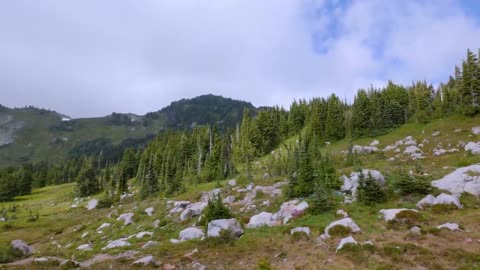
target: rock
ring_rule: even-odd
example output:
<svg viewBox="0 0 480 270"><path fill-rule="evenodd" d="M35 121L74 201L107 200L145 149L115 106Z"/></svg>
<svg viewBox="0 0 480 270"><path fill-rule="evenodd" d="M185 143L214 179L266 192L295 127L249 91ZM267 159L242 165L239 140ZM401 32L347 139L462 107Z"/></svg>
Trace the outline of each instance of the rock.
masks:
<svg viewBox="0 0 480 270"><path fill-rule="evenodd" d="M344 246L348 244L355 245L357 245L358 244L356 240L351 236L349 236L347 237L342 239L339 244L336 250L337 252L342 249L343 249Z"/></svg>
<svg viewBox="0 0 480 270"><path fill-rule="evenodd" d="M96 231L99 231L111 226L111 224L109 223L104 223L96 229L98 230Z"/></svg>
<svg viewBox="0 0 480 270"><path fill-rule="evenodd" d="M84 233L83 233L81 237L82 239L87 237L89 233L90 232L86 232Z"/></svg>
<svg viewBox="0 0 480 270"><path fill-rule="evenodd" d="M416 207L420 209L424 209L424 208L429 206L433 206L435 202L435 198L434 196L429 194L430 195L428 195L419 201L416 205Z"/></svg>
<svg viewBox="0 0 480 270"><path fill-rule="evenodd" d="M201 201L193 204L191 204L188 206L186 208L182 213L179 218L183 221L191 218L197 216L201 215L202 212L208 204L209 203L205 202Z"/></svg>
<svg viewBox="0 0 480 270"><path fill-rule="evenodd" d="M468 142L464 147L465 151L469 152L474 155L476 155L480 154L480 143L474 142Z"/></svg>
<svg viewBox="0 0 480 270"><path fill-rule="evenodd" d="M35 257L34 262L39 263L43 263L48 262L48 258L40 257L42 258L36 258Z"/></svg>
<svg viewBox="0 0 480 270"><path fill-rule="evenodd" d="M237 185L237 183L235 179L230 179L232 180L228 180L228 182L227 182L229 186L233 186L232 187Z"/></svg>
<svg viewBox="0 0 480 270"><path fill-rule="evenodd" d="M132 246L131 245L130 243L126 241L128 239L123 238L121 239L120 239L112 241L105 246L102 250L115 248L120 247Z"/></svg>
<svg viewBox="0 0 480 270"><path fill-rule="evenodd" d="M410 228L410 232L413 234L417 234L417 235L421 234L421 228L417 226L414 226Z"/></svg>
<svg viewBox="0 0 480 270"><path fill-rule="evenodd" d="M380 214L382 214L384 218L385 222L387 222L392 221L396 219L397 214L403 211L412 211L418 213L418 211L413 209L402 208L400 209L384 209L380 210Z"/></svg>
<svg viewBox="0 0 480 270"><path fill-rule="evenodd" d="M324 231L325 235L329 237L330 237L329 230L334 227L337 226L343 226L350 229L351 232L354 233L360 232L361 230L357 224L350 218L346 218L333 222L326 227Z"/></svg>
<svg viewBox="0 0 480 270"><path fill-rule="evenodd" d="M148 232L144 231L146 232L141 232L136 234L135 236L137 239L141 239L145 237L146 236L151 237L153 236L153 232Z"/></svg>
<svg viewBox="0 0 480 270"><path fill-rule="evenodd" d="M472 131L473 134L478 135L480 134L480 126L475 126L477 127L472 127L471 131Z"/></svg>
<svg viewBox="0 0 480 270"><path fill-rule="evenodd" d="M232 234L232 235L236 237L239 237L244 234L240 224L236 219L232 218L233 219L223 219L215 220L211 221L208 225L208 229L207 234L210 237L216 237L220 236L220 231L225 230L229 230Z"/></svg>
<svg viewBox="0 0 480 270"><path fill-rule="evenodd" d="M417 145L416 141L414 140L412 136L408 136L403 140L403 144L408 146L411 145Z"/></svg>
<svg viewBox="0 0 480 270"><path fill-rule="evenodd" d="M377 152L379 151L377 147L373 146L363 146L355 145L352 147L352 151L355 153L362 154L368 154L372 153Z"/></svg>
<svg viewBox="0 0 480 270"><path fill-rule="evenodd" d="M158 228L160 224L160 219L159 221L158 219L154 221L153 224L154 228Z"/></svg>
<svg viewBox="0 0 480 270"><path fill-rule="evenodd" d="M186 209L181 213L180 218L180 220L183 221L187 220L193 217L193 211L190 209Z"/></svg>
<svg viewBox="0 0 480 270"><path fill-rule="evenodd" d="M183 242L177 239L170 239L170 243L175 244L176 244Z"/></svg>
<svg viewBox="0 0 480 270"><path fill-rule="evenodd" d="M223 198L223 203L226 204L233 204L231 203L235 202L235 197L233 196L230 196L226 197L224 200Z"/></svg>
<svg viewBox="0 0 480 270"><path fill-rule="evenodd" d="M281 205L281 209L276 213L272 216L272 221L276 221L285 224L291 219L302 215L308 207L308 203L304 201L300 203L299 202L298 200L293 200L291 201L285 202Z"/></svg>
<svg viewBox="0 0 480 270"><path fill-rule="evenodd" d="M258 214L251 217L249 223L247 224L247 228L255 228L263 226L272 226L272 213L264 212L262 212Z"/></svg>
<svg viewBox="0 0 480 270"><path fill-rule="evenodd" d="M152 207L147 208L145 209L145 213L149 216L153 216L154 208Z"/></svg>
<svg viewBox="0 0 480 270"><path fill-rule="evenodd" d="M99 199L93 199L89 201L87 205L87 210L92 210L96 208L97 206L99 201L97 200Z"/></svg>
<svg viewBox="0 0 480 270"><path fill-rule="evenodd" d="M431 134L433 135L431 136L435 137L441 134L439 133L441 132L437 131Z"/></svg>
<svg viewBox="0 0 480 270"><path fill-rule="evenodd" d="M204 231L196 227L191 227L181 231L179 235L179 240L182 241L186 241L196 239L200 239L204 237L205 235Z"/></svg>
<svg viewBox="0 0 480 270"><path fill-rule="evenodd" d="M77 250L87 251L89 251L93 250L92 245L88 244L83 244L79 246L78 245Z"/></svg>
<svg viewBox="0 0 480 270"><path fill-rule="evenodd" d="M153 247L158 245L159 243L160 242L153 241L149 241L141 247L144 249L145 249Z"/></svg>
<svg viewBox="0 0 480 270"><path fill-rule="evenodd" d="M123 219L124 223L124 226L126 226L133 223L132 220L132 219L134 215L133 213L124 213L126 214L122 214L115 220L122 221Z"/></svg>
<svg viewBox="0 0 480 270"><path fill-rule="evenodd" d="M298 227L291 229L290 233L291 233L292 236L295 233L304 233L308 236L310 236L311 232L310 228L306 227Z"/></svg>
<svg viewBox="0 0 480 270"><path fill-rule="evenodd" d="M441 204L444 205L454 205L460 209L464 208L463 207L460 202L458 198L458 197L451 195L443 193L439 195L435 198L434 206L435 205Z"/></svg>
<svg viewBox="0 0 480 270"><path fill-rule="evenodd" d="M33 249L23 241L21 240L15 240L11 241L11 247L16 250L20 251L23 255L28 255L32 253L33 251Z"/></svg>
<svg viewBox="0 0 480 270"><path fill-rule="evenodd" d="M462 129L455 129L454 132L457 133L462 131Z"/></svg>
<svg viewBox="0 0 480 270"><path fill-rule="evenodd" d="M338 209L340 210L337 210L336 215L340 216L344 216L342 217L346 218L348 217L348 213L342 209Z"/></svg>
<svg viewBox="0 0 480 270"><path fill-rule="evenodd" d="M375 140L371 142L370 145L371 146L375 146L379 145L379 141L377 140Z"/></svg>
<svg viewBox="0 0 480 270"><path fill-rule="evenodd" d="M120 196L120 201L122 201L128 198L130 198L134 196L134 194L125 193Z"/></svg>
<svg viewBox="0 0 480 270"><path fill-rule="evenodd" d="M387 146L381 151L385 152L397 149L397 146L395 145L389 145Z"/></svg>
<svg viewBox="0 0 480 270"><path fill-rule="evenodd" d="M359 184L359 180L360 172L352 172L349 179L346 175L341 177L341 181L343 181L343 184L340 191L349 192L353 195L353 200L356 200L357 193L357 189ZM380 185L382 186L385 184L385 180L384 176L379 172L380 171L374 170L365 169L361 171L366 178L370 174L374 180Z"/></svg>
<svg viewBox="0 0 480 270"><path fill-rule="evenodd" d="M149 255L133 262L132 265L141 265L145 266L152 265L156 265L156 261L155 261L153 256Z"/></svg>
<svg viewBox="0 0 480 270"><path fill-rule="evenodd" d="M250 184L246 186L246 188L249 192L251 190L256 186L252 183L250 183Z"/></svg>
<svg viewBox="0 0 480 270"><path fill-rule="evenodd" d="M437 226L438 229L447 229L451 231L463 231L460 228L458 224L454 223L447 223Z"/></svg>
<svg viewBox="0 0 480 270"><path fill-rule="evenodd" d="M446 190L455 195L459 195L464 192L466 192L478 197L480 196L480 164L472 165L460 168L438 180L432 182L432 186L436 187L442 190Z"/></svg>
<svg viewBox="0 0 480 270"><path fill-rule="evenodd" d="M263 179L265 180L270 178L270 174L266 173L263 175Z"/></svg>
<svg viewBox="0 0 480 270"><path fill-rule="evenodd" d="M164 264L163 266L163 270L174 270L177 268L173 265L169 264Z"/></svg>
<svg viewBox="0 0 480 270"><path fill-rule="evenodd" d="M207 267L204 265L198 262L194 262L192 265L192 269L195 270L207 270Z"/></svg>
<svg viewBox="0 0 480 270"><path fill-rule="evenodd" d="M409 154L411 155L417 153L423 153L418 147L414 145L412 145L408 146L404 151L404 154Z"/></svg>
<svg viewBox="0 0 480 270"><path fill-rule="evenodd" d="M188 253L183 256L185 258L189 258L187 259L193 260L193 256L198 253L199 253L198 249L196 247L194 250Z"/></svg>
<svg viewBox="0 0 480 270"><path fill-rule="evenodd" d="M207 192L203 192L200 200L203 202L209 203L207 202L211 199L216 199L219 195L220 194L222 189L221 188L217 188Z"/></svg>

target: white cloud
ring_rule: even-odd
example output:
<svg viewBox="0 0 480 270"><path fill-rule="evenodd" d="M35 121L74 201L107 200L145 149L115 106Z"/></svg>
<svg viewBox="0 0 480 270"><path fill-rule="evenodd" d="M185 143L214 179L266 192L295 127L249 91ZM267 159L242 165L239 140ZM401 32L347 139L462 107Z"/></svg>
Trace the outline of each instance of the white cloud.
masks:
<svg viewBox="0 0 480 270"><path fill-rule="evenodd" d="M256 105L287 105L296 97L326 96L333 92L342 97L351 97L358 88L384 84L389 79L406 83L419 79L437 82L447 77L464 55L467 47L474 48L480 44L480 28L474 19L466 16L455 1L427 1L417 2L369 0L344 3L311 0L217 1L92 1L69 2L52 0L39 2L20 1L0 3L0 32L6 33L0 45L0 83L3 100L8 105L32 104L50 108L75 116L87 116L107 114L112 111L143 113L159 109L176 99L210 93L251 101Z"/></svg>

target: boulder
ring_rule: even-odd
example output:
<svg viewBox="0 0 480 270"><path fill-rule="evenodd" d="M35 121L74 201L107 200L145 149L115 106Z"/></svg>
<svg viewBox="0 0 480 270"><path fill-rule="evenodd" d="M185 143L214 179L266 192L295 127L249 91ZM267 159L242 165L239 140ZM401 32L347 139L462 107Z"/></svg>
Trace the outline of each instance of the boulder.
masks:
<svg viewBox="0 0 480 270"><path fill-rule="evenodd" d="M480 143L474 142L468 142L464 147L465 151L469 152L474 155L476 155L480 154Z"/></svg>
<svg viewBox="0 0 480 270"><path fill-rule="evenodd" d="M198 262L193 262L192 267L193 270L207 270L207 267L204 265Z"/></svg>
<svg viewBox="0 0 480 270"><path fill-rule="evenodd" d="M408 136L403 140L403 144L408 146L411 145L417 145L417 142L414 140L412 136Z"/></svg>
<svg viewBox="0 0 480 270"><path fill-rule="evenodd" d="M371 146L375 146L379 145L379 141L377 140L375 140L371 142L370 145Z"/></svg>
<svg viewBox="0 0 480 270"><path fill-rule="evenodd" d="M433 135L431 136L435 137L441 134L439 133L441 132L437 131L431 134Z"/></svg>
<svg viewBox="0 0 480 270"><path fill-rule="evenodd" d="M24 241L20 240L15 240L11 241L11 246L14 250L18 250L19 251L24 255L28 255L32 253L33 251L33 249L27 244Z"/></svg>
<svg viewBox="0 0 480 270"><path fill-rule="evenodd" d="M153 216L154 208L152 207L147 208L145 209L145 213L149 216Z"/></svg>
<svg viewBox="0 0 480 270"><path fill-rule="evenodd" d="M146 232L141 232L136 234L135 236L137 239L141 239L147 236L150 237L154 236L153 235L153 232L148 232L144 231Z"/></svg>
<svg viewBox="0 0 480 270"><path fill-rule="evenodd" d="M123 214L122 214L115 220L120 221L124 221L124 226L126 226L133 223L132 219L134 215L133 213L125 213Z"/></svg>
<svg viewBox="0 0 480 270"><path fill-rule="evenodd" d="M153 256L151 255L149 255L133 262L132 265L141 265L145 266L152 265L156 265L156 262Z"/></svg>
<svg viewBox="0 0 480 270"><path fill-rule="evenodd" d="M330 229L336 226L343 226L350 229L350 232L355 233L360 232L361 230L359 226L350 218L346 218L333 222L326 227L324 231L325 235L329 237L330 237L329 230L330 232Z"/></svg>
<svg viewBox="0 0 480 270"><path fill-rule="evenodd" d="M343 181L342 188L341 186L341 191L348 192L352 193L353 199L354 200L355 200L357 195L357 189L359 184L360 172L352 172L350 176L350 178L346 176L345 175L341 177L341 181ZM385 183L385 179L383 175L378 171L376 170L364 169L363 171L362 169L362 174L367 178L370 174L374 180L380 185L383 186Z"/></svg>
<svg viewBox="0 0 480 270"><path fill-rule="evenodd" d="M83 233L81 237L82 239L87 237L89 234L89 232L84 232L86 233Z"/></svg>
<svg viewBox="0 0 480 270"><path fill-rule="evenodd" d="M446 190L455 195L458 195L464 192L466 192L478 197L480 196L480 164L472 165L460 168L438 180L432 182L432 186L436 187L442 190Z"/></svg>
<svg viewBox="0 0 480 270"><path fill-rule="evenodd" d="M435 198L434 206L439 204L444 205L454 205L460 209L464 208L463 207L460 202L458 198L458 197L451 195L443 193L439 195Z"/></svg>
<svg viewBox="0 0 480 270"><path fill-rule="evenodd" d="M92 210L96 208L97 206L99 201L97 200L99 199L93 199L89 201L87 205L87 210Z"/></svg>
<svg viewBox="0 0 480 270"><path fill-rule="evenodd" d="M397 146L395 145L389 145L385 147L382 151L384 152L391 151L397 149Z"/></svg>
<svg viewBox="0 0 480 270"><path fill-rule="evenodd" d="M159 243L160 242L153 241L149 241L141 247L144 249L145 249L153 247L158 245Z"/></svg>
<svg viewBox="0 0 480 270"><path fill-rule="evenodd" d="M93 250L92 245L88 244L83 244L79 246L78 245L77 250L85 251L89 251Z"/></svg>
<svg viewBox="0 0 480 270"><path fill-rule="evenodd" d="M121 239L115 240L108 243L102 250L115 248L120 247L124 247L131 246L131 244L125 240L128 240L124 238Z"/></svg>
<svg viewBox="0 0 480 270"><path fill-rule="evenodd" d="M460 228L458 224L454 223L447 223L437 226L438 229L447 229L451 231L463 231Z"/></svg>
<svg viewBox="0 0 480 270"><path fill-rule="evenodd" d="M399 209L384 209L380 210L379 214L383 215L385 222L387 222L395 220L397 215L398 214L403 211L412 211L418 213L418 211L414 209L401 208Z"/></svg>
<svg viewBox="0 0 480 270"><path fill-rule="evenodd" d="M205 235L204 231L196 227L191 227L181 231L179 235L179 240L182 241L186 241L196 239L200 239L204 237Z"/></svg>
<svg viewBox="0 0 480 270"><path fill-rule="evenodd" d="M181 213L180 218L183 221L191 218L197 216L201 215L202 212L208 204L209 203L201 201L190 205L186 207L186 209Z"/></svg>
<svg viewBox="0 0 480 270"><path fill-rule="evenodd" d="M187 220L193 217L193 211L190 209L186 209L181 213L180 218L180 220L183 221Z"/></svg>
<svg viewBox="0 0 480 270"><path fill-rule="evenodd" d="M208 229L207 233L208 237L216 237L220 236L220 232L223 230L229 230L232 234L232 235L236 237L239 237L244 234L240 224L236 219L232 218L233 219L223 219L215 220L211 221L208 225Z"/></svg>
<svg viewBox="0 0 480 270"><path fill-rule="evenodd" d="M409 154L411 155L417 153L423 153L418 147L414 145L411 145L405 148L407 149L404 150L404 154Z"/></svg>
<svg viewBox="0 0 480 270"><path fill-rule="evenodd" d="M272 216L272 221L280 222L283 224L285 224L291 219L302 215L308 207L308 203L304 201L300 203L299 202L298 200L291 200L293 201L284 202L281 206L280 210Z"/></svg>
<svg viewBox="0 0 480 270"><path fill-rule="evenodd" d="M237 185L237 183L235 179L230 179L232 180L228 180L228 182L227 182L229 186L233 186L232 187Z"/></svg>
<svg viewBox="0 0 480 270"><path fill-rule="evenodd" d="M342 217L347 218L349 216L347 212L345 210L341 209L339 209L338 211L337 209L336 215L339 216L344 216Z"/></svg>
<svg viewBox="0 0 480 270"><path fill-rule="evenodd" d="M220 194L222 190L221 188L217 188L207 192L203 192L201 196L201 201L204 202L209 203L207 202L211 199L216 199Z"/></svg>
<svg viewBox="0 0 480 270"><path fill-rule="evenodd" d="M104 223L96 229L98 230L96 231L100 231L106 228L111 226L111 224L109 223Z"/></svg>
<svg viewBox="0 0 480 270"><path fill-rule="evenodd" d="M344 246L348 244L355 245L357 245L358 244L356 240L351 236L349 236L347 237L342 239L339 244L336 250L337 252L342 249L343 249Z"/></svg>
<svg viewBox="0 0 480 270"><path fill-rule="evenodd" d="M421 228L417 226L414 226L410 228L410 232L413 234L417 234L417 235L421 234Z"/></svg>
<svg viewBox="0 0 480 270"><path fill-rule="evenodd" d="M226 204L233 204L231 203L235 202L235 197L233 196L230 196L226 197L224 200L223 198L223 203Z"/></svg>
<svg viewBox="0 0 480 270"><path fill-rule="evenodd" d="M477 127L472 127L471 132L472 130L472 133L476 135L480 135L480 126L475 126Z"/></svg>
<svg viewBox="0 0 480 270"><path fill-rule="evenodd" d="M424 209L424 208L429 206L433 206L435 202L435 198L434 196L429 194L430 195L428 195L419 201L416 205L416 207L420 209Z"/></svg>
<svg viewBox="0 0 480 270"><path fill-rule="evenodd" d="M258 214L251 217L249 223L247 224L247 228L255 228L263 226L272 226L272 213L264 212L262 212Z"/></svg>
<svg viewBox="0 0 480 270"><path fill-rule="evenodd" d="M304 233L308 236L310 236L311 232L310 228L308 227L298 227L291 229L290 234L291 232L291 236L292 235L296 233Z"/></svg>

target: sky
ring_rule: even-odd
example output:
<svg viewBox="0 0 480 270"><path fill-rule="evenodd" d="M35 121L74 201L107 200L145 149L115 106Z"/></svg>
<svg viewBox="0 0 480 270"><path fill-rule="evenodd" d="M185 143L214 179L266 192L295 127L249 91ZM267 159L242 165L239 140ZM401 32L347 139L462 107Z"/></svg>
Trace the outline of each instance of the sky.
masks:
<svg viewBox="0 0 480 270"><path fill-rule="evenodd" d="M287 107L296 98L326 97L332 93L351 101L358 88L381 87L389 80L407 85L417 80L425 80L437 85L453 73L454 65L461 63L468 47L477 53L480 46L480 1L428 0L424 1L404 0L366 0L358 1L336 0L125 0L41 0L16 0L12 1L0 1L0 103L13 108L28 105L55 110L73 117L89 117L106 115L115 112L143 114L161 109L172 101L210 93L252 102L256 106L281 105Z"/></svg>

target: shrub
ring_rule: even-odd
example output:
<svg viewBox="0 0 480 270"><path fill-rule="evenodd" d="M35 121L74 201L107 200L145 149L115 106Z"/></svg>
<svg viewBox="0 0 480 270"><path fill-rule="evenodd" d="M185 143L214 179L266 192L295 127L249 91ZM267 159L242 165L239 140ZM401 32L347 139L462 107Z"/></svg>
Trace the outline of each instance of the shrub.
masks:
<svg viewBox="0 0 480 270"><path fill-rule="evenodd" d="M96 207L97 209L106 208L110 208L113 204L114 203L112 198L108 197L104 197L99 200L97 205Z"/></svg>
<svg viewBox="0 0 480 270"><path fill-rule="evenodd" d="M223 204L221 196L217 196L216 198L213 198L209 200L208 204L203 213L203 218L202 216L201 222L202 224L207 225L210 221L218 219L228 219L233 217L231 213L229 208Z"/></svg>
<svg viewBox="0 0 480 270"><path fill-rule="evenodd" d="M412 210L406 210L399 212L396 216L395 220L396 220L408 225L414 225L419 221L421 217L419 213Z"/></svg>
<svg viewBox="0 0 480 270"><path fill-rule="evenodd" d="M437 204L432 206L432 212L435 213L439 214L440 213L447 213L453 210L457 210L459 208L453 204Z"/></svg>
<svg viewBox="0 0 480 270"><path fill-rule="evenodd" d="M359 201L367 205L373 205L378 203L382 203L387 201L387 197L385 191L381 187L369 173L366 178L362 172L360 172L359 179L359 185L357 190L358 196L358 201Z"/></svg>
<svg viewBox="0 0 480 270"><path fill-rule="evenodd" d="M296 232L291 235L291 237L292 241L309 240L309 236L306 233L302 232Z"/></svg>
<svg viewBox="0 0 480 270"><path fill-rule="evenodd" d="M264 258L260 260L257 264L257 265L256 269L259 270L271 270L272 268L271 263L267 260L269 259Z"/></svg>
<svg viewBox="0 0 480 270"><path fill-rule="evenodd" d="M432 187L429 181L423 177L414 177L407 174L402 174L399 178L395 183L395 188L399 190L400 195L404 196L409 195L426 195L432 193Z"/></svg>
<svg viewBox="0 0 480 270"><path fill-rule="evenodd" d="M329 234L332 236L338 236L343 237L347 236L351 233L351 229L348 227L341 225L336 225L329 229Z"/></svg>
<svg viewBox="0 0 480 270"><path fill-rule="evenodd" d="M321 187L317 187L317 188L314 194L313 194L309 210L310 213L315 214L319 214L334 209L336 202L334 197L333 196L331 191Z"/></svg>

